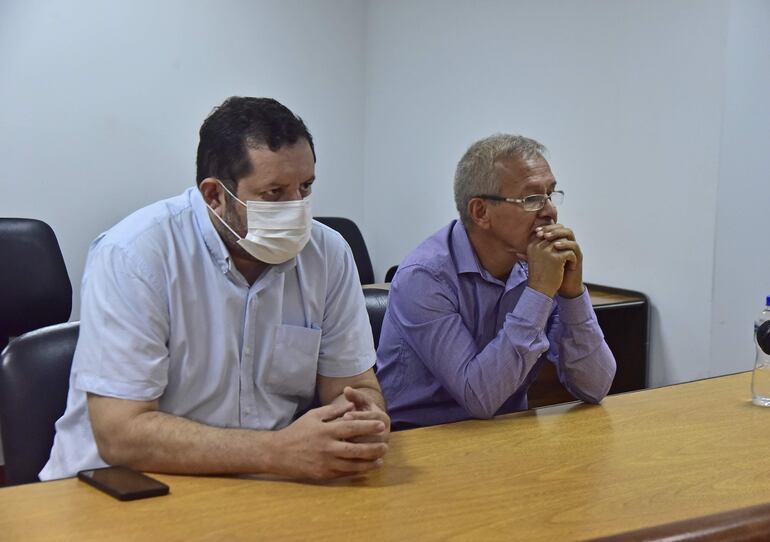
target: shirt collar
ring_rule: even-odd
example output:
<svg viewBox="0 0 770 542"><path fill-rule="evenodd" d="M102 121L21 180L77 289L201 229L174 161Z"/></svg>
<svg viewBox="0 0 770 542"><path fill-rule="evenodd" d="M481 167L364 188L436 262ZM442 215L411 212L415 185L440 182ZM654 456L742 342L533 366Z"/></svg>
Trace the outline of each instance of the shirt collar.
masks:
<svg viewBox="0 0 770 542"><path fill-rule="evenodd" d="M457 273L474 273L479 275L488 282L500 285L504 284L506 291L514 288L526 280L528 275L526 262L521 261L515 264L506 281L504 282L491 275L481 264L468 236L467 231L464 226L460 221L455 221L451 231L451 241Z"/></svg>
<svg viewBox="0 0 770 542"><path fill-rule="evenodd" d="M227 273L230 269L232 264L229 252L220 236L214 227L210 218L208 206L206 205L200 192L197 188L192 187L188 189L190 197L190 201L200 234L213 260L223 273Z"/></svg>
<svg viewBox="0 0 770 542"><path fill-rule="evenodd" d="M456 220L451 231L451 238L452 250L456 267L457 273L473 273L482 274L482 267L472 246L465 228L461 222Z"/></svg>

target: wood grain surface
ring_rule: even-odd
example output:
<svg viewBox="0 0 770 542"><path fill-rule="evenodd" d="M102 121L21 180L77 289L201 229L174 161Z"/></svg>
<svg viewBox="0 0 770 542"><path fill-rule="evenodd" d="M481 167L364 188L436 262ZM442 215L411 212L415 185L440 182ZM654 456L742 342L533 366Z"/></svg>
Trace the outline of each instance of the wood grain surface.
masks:
<svg viewBox="0 0 770 542"><path fill-rule="evenodd" d="M582 540L770 502L770 411L750 403L750 372L729 376L608 397L602 405L567 404L510 415L487 421L473 421L395 433L384 467L368 476L325 483L300 483L256 477L229 478L155 475L171 486L171 495L123 504L74 479L0 489L0 539L5 540L331 540Z"/></svg>

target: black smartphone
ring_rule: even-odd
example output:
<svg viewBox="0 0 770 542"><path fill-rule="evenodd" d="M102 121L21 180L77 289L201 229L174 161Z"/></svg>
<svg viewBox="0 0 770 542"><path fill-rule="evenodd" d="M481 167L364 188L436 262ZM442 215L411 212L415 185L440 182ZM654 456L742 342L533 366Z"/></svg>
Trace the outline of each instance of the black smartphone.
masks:
<svg viewBox="0 0 770 542"><path fill-rule="evenodd" d="M84 470L77 474L78 479L104 492L121 501L126 501L165 495L169 493L169 486L155 479L126 467L116 466Z"/></svg>

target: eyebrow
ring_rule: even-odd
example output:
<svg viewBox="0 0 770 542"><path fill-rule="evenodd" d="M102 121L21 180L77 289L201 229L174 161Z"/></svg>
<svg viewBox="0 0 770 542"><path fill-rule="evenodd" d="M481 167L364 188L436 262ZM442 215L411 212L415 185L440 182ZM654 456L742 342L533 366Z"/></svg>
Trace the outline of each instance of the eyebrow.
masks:
<svg viewBox="0 0 770 542"><path fill-rule="evenodd" d="M287 185L287 183L272 182L260 190L270 190L276 188L285 188ZM302 182L299 184L305 184L310 182L314 182L316 180L316 176L315 175Z"/></svg>
<svg viewBox="0 0 770 542"><path fill-rule="evenodd" d="M545 184L546 190L546 191L550 190L552 191L557 189L558 182L554 179L553 184L549 183ZM527 192L530 186L535 184L540 185L542 184L538 182L535 182L531 183L527 183L524 187L524 191ZM538 194L542 192L534 192ZM536 190L533 187L532 190Z"/></svg>

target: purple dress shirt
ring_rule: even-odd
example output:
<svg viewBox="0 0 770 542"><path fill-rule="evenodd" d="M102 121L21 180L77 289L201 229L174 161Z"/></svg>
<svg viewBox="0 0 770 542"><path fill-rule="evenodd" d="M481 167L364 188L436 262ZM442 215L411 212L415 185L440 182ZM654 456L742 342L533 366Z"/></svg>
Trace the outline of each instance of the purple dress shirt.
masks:
<svg viewBox="0 0 770 542"><path fill-rule="evenodd" d="M495 278L481 266L463 225L455 220L420 244L401 264L392 283L377 354L378 375L395 429L452 422L470 418L486 418L527 408L527 391L544 362L554 362L561 382L573 396L587 402L598 403L608 392L616 370L615 360L604 340L587 292L576 298L549 297L528 287L526 262L516 263L505 283Z"/></svg>

